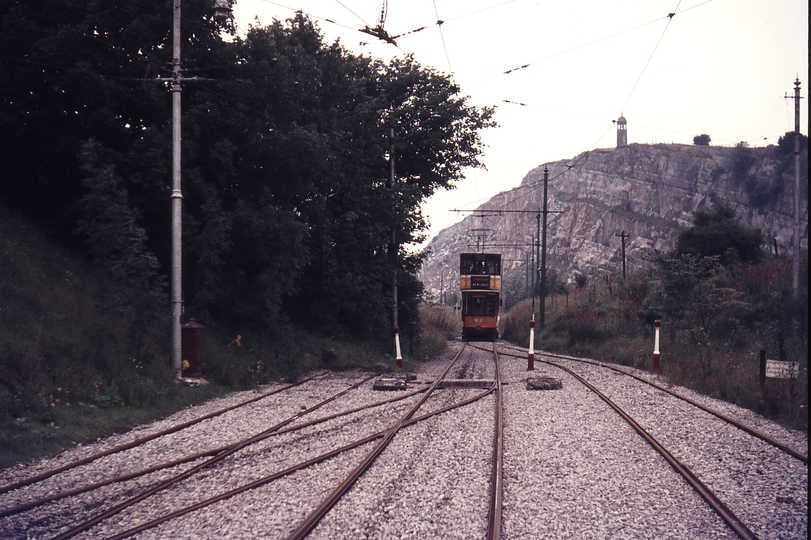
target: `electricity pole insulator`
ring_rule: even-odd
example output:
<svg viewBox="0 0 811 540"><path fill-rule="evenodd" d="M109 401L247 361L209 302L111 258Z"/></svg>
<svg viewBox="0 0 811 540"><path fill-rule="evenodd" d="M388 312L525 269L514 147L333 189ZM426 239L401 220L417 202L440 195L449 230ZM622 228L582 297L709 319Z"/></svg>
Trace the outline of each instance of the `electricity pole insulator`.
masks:
<svg viewBox="0 0 811 540"><path fill-rule="evenodd" d="M231 14L231 8L228 0L214 0L212 8L213 10L213 17L215 21L219 22L223 22L229 18Z"/></svg>

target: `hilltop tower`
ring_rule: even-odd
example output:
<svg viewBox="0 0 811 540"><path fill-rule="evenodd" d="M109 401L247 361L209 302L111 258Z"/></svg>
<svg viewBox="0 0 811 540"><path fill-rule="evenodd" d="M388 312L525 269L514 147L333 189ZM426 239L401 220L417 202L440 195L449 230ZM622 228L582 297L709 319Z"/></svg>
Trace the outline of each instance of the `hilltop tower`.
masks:
<svg viewBox="0 0 811 540"><path fill-rule="evenodd" d="M627 122L624 116L620 116L617 120L617 142L616 144L617 148L625 146L628 144L627 137Z"/></svg>

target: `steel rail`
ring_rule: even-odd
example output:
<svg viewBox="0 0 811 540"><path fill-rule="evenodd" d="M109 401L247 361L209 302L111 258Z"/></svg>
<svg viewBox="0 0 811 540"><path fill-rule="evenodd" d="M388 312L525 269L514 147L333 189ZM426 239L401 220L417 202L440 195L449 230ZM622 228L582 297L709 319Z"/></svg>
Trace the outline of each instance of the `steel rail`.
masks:
<svg viewBox="0 0 811 540"><path fill-rule="evenodd" d="M213 456L237 446L238 442L223 446L156 465L151 467L70 490L54 494L47 497L27 502L15 507L0 510L0 518L5 517L26 511L50 502L74 496L100 488L114 483L123 482L161 470L179 465L205 457ZM365 410L402 400L427 390L427 388L421 388L395 397L316 419L300 424L283 428L270 434L276 436L308 427Z"/></svg>
<svg viewBox="0 0 811 540"><path fill-rule="evenodd" d="M128 443L117 446L107 450L67 464L15 483L0 487L1 494L42 481L55 475L113 454L130 449L155 439L181 430L203 421L220 415L240 407L247 405L288 389L298 386L316 378L315 375L284 387L272 390L261 395L203 416L171 427L147 436L138 438Z"/></svg>
<svg viewBox="0 0 811 540"><path fill-rule="evenodd" d="M638 423L633 418L585 379L567 367L545 360L538 361L558 368L570 374L591 390L619 414L658 452L662 455L672 468L682 475L685 479L723 520L729 525L738 536L744 540L758 540L757 536L689 469L678 460Z"/></svg>
<svg viewBox="0 0 811 540"><path fill-rule="evenodd" d="M503 411L502 388L498 354L496 344L493 343L493 351L495 366L494 384L496 393L495 408L495 418L493 462L490 495L491 504L488 519L488 540L497 540L501 539L501 528L503 480Z"/></svg>
<svg viewBox="0 0 811 540"><path fill-rule="evenodd" d="M195 466L180 474L168 479L132 498L125 501L90 519L56 536L53 540L65 540L87 530L127 508L169 487L218 462L244 448L269 437L276 431L305 415L316 410L370 380L375 375L370 375L357 383L311 407L306 409L266 430L258 435L249 438L221 453Z"/></svg>
<svg viewBox="0 0 811 540"><path fill-rule="evenodd" d="M624 374L660 390L686 402L712 415L773 446L799 460L808 464L808 456L803 454L792 448L758 431L753 428L687 397L679 394L667 388L636 375L614 366L593 360L543 352L537 353L537 355L591 364L602 367ZM519 356L506 354L509 356Z"/></svg>
<svg viewBox="0 0 811 540"><path fill-rule="evenodd" d="M365 472L388 445L397 433L412 416L424 403L444 378L466 348L466 344L463 345L437 380L429 387L427 391L417 403L411 407L407 413L395 424L388 430L383 438L367 456L323 502L288 536L288 540L299 540L308 534L348 490L361 475Z"/></svg>
<svg viewBox="0 0 811 540"><path fill-rule="evenodd" d="M367 444L385 436L389 430L384 430L334 450L250 483L221 494L153 520L108 538L106 540L120 540L134 535L178 517L182 516L227 499L244 492L259 488L280 478L337 456L342 453ZM480 393L457 403L452 404L432 412L410 419L402 425L406 427L440 414L467 405L485 397L494 391L494 386Z"/></svg>

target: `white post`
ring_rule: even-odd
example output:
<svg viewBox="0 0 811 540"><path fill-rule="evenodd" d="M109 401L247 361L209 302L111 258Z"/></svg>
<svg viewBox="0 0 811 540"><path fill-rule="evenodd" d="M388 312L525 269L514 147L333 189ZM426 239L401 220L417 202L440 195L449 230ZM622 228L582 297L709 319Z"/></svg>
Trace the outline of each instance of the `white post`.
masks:
<svg viewBox="0 0 811 540"><path fill-rule="evenodd" d="M659 370L660 359L659 342L659 334L661 322L660 320L654 320L655 330L655 335L653 357L653 366L652 371L658 374Z"/></svg>
<svg viewBox="0 0 811 540"><path fill-rule="evenodd" d="M528 363L527 370L534 370L534 333L535 325L534 312L530 323L529 352L528 350Z"/></svg>
<svg viewBox="0 0 811 540"><path fill-rule="evenodd" d="M403 368L403 362L401 354L401 350L399 336L399 327L395 325L394 330L395 337L396 359L396 364L398 368Z"/></svg>

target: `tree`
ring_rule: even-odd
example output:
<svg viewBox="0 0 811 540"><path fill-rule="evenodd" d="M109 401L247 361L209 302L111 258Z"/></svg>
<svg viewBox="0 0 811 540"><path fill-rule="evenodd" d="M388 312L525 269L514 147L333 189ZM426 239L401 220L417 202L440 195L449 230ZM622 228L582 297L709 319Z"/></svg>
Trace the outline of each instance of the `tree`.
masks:
<svg viewBox="0 0 811 540"><path fill-rule="evenodd" d="M781 153L788 154L794 154L795 139L796 135L795 132L786 132L784 136L780 136L778 140L778 147ZM808 151L808 137L800 133L799 135L800 141L800 151Z"/></svg>
<svg viewBox="0 0 811 540"><path fill-rule="evenodd" d="M673 320L686 323L686 328L697 331L694 336L702 343L708 339L717 320L724 317L731 317L734 310L743 306L740 300L741 294L733 288L728 274L720 262L720 256L698 256L689 253L681 254L670 254L660 255L657 261L661 269L663 285L663 307Z"/></svg>
<svg viewBox="0 0 811 540"><path fill-rule="evenodd" d="M708 134L701 134L694 136L693 141L694 145L701 146L709 146L711 139Z"/></svg>
<svg viewBox="0 0 811 540"><path fill-rule="evenodd" d="M759 261L763 255L760 249L763 241L760 230L742 226L736 219L735 212L729 206L722 204L716 204L711 210L697 210L694 214L693 226L681 230L677 238L675 256L691 255L697 257L719 257L721 264L728 265L738 261L746 263L753 263Z"/></svg>
<svg viewBox="0 0 811 540"><path fill-rule="evenodd" d="M212 19L209 0L187 0L183 6L183 172L184 294L187 311L199 320L264 331L282 330L287 320L328 324L337 331L363 336L387 334L392 272L397 271L403 290L399 306L410 315L422 291L414 280L421 260L401 247L418 240L426 227L419 204L439 188L452 188L464 168L481 166L479 130L493 126L492 109L471 107L448 76L423 67L409 57L387 63L349 54L339 43L327 44L316 26L301 12L287 21L250 29L247 35L223 42L223 30ZM171 96L165 79L171 59L171 7L162 0L133 0L122 7L112 2L71 3L41 0L35 9L21 2L7 8L1 23L0 154L7 168L0 182L0 198L44 223L53 233L84 248L103 265L116 265L115 259L143 263L152 257L154 273L170 267ZM396 139L397 183L393 191L388 185L388 121L400 121ZM114 211L97 220L89 214L108 205ZM134 259L123 257L128 237ZM63 231L77 231L74 239Z"/></svg>

